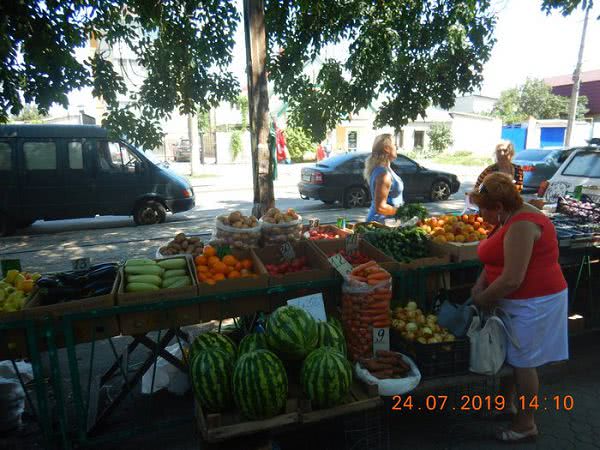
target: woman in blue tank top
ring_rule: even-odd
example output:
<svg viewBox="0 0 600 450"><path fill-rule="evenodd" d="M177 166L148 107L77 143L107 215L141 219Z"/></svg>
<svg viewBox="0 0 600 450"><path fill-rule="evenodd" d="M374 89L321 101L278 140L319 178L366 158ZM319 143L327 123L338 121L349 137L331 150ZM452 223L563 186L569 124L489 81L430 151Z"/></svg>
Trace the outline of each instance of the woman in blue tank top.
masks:
<svg viewBox="0 0 600 450"><path fill-rule="evenodd" d="M391 217L395 215L398 207L404 205L403 196L403 181L390 167L390 163L397 158L397 151L391 134L383 134L376 137L373 144L371 156L366 160L364 176L370 187L371 197L371 204L367 218L367 221L372 221L383 223L386 217Z"/></svg>

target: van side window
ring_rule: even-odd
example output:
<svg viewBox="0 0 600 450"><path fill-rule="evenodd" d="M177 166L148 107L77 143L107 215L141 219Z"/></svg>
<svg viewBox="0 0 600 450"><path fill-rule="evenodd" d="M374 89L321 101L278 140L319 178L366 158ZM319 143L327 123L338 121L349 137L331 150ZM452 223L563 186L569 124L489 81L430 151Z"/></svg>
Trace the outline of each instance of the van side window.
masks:
<svg viewBox="0 0 600 450"><path fill-rule="evenodd" d="M80 170L84 168L83 157L83 148L81 142L69 142L68 147L69 169Z"/></svg>
<svg viewBox="0 0 600 450"><path fill-rule="evenodd" d="M56 146L54 142L24 142L23 149L25 160L25 166L26 170L56 170L57 166L56 150Z"/></svg>
<svg viewBox="0 0 600 450"><path fill-rule="evenodd" d="M102 142L100 145L99 158L100 166L100 170L108 172L127 173L134 173L136 164L140 160L124 146L117 142Z"/></svg>
<svg viewBox="0 0 600 450"><path fill-rule="evenodd" d="M7 171L12 170L11 147L8 143L4 142L0 142L0 171Z"/></svg>

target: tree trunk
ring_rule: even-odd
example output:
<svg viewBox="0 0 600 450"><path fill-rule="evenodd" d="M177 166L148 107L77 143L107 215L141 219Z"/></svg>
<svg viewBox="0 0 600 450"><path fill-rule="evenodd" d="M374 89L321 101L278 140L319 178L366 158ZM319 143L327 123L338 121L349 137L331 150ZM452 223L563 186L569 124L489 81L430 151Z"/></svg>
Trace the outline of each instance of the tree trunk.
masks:
<svg viewBox="0 0 600 450"><path fill-rule="evenodd" d="M249 117L250 121L254 198L253 216L260 217L270 208L274 206L274 198L272 174L268 144L269 126L268 86L266 68L266 38L264 18L264 0L244 0L244 23L245 27L248 85Z"/></svg>

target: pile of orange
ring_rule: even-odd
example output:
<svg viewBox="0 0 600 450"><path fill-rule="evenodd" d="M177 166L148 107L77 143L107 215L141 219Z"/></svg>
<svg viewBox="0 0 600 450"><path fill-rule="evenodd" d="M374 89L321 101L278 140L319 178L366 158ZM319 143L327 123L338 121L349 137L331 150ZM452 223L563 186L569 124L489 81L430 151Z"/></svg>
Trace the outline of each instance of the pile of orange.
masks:
<svg viewBox="0 0 600 450"><path fill-rule="evenodd" d="M459 243L472 242L476 242L485 239L489 233L493 230L493 226L485 222L482 217L472 214L468 215L467 214L460 216L454 216L448 215L433 217L424 220L419 226L428 233L432 238L434 242L455 242Z"/></svg>
<svg viewBox="0 0 600 450"><path fill-rule="evenodd" d="M220 281L231 279L247 278L256 276L253 271L253 263L251 259L239 259L230 254L226 255L221 258L217 257L217 250L213 247L208 245L204 247L202 255L197 256L194 260L198 279L201 282L213 285Z"/></svg>

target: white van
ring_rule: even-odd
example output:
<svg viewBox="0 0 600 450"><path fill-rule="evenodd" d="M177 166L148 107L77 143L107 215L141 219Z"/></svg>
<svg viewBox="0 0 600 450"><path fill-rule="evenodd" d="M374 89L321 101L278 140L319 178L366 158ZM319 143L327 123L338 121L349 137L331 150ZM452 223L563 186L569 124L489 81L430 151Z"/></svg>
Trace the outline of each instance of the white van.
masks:
<svg viewBox="0 0 600 450"><path fill-rule="evenodd" d="M544 193L542 188L538 195L543 196L546 203L553 203L557 202L558 198L567 194L574 192L577 186L600 186L600 147L594 146L579 149L573 152L559 168L548 182Z"/></svg>

